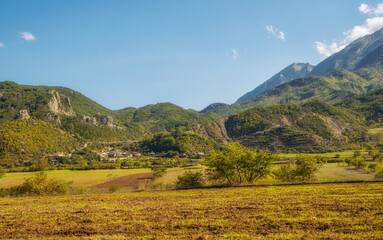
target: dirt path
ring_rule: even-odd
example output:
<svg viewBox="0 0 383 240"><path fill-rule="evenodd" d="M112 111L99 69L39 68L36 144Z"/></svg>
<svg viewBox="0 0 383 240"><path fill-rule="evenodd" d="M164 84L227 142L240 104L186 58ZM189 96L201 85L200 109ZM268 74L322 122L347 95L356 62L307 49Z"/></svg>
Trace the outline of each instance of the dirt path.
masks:
<svg viewBox="0 0 383 240"><path fill-rule="evenodd" d="M135 187L144 186L145 184L145 180L148 179L153 179L153 175L152 172L147 172L149 173L145 173L133 174L116 178L112 180L96 185L93 187L100 188L108 188L116 186L117 187Z"/></svg>

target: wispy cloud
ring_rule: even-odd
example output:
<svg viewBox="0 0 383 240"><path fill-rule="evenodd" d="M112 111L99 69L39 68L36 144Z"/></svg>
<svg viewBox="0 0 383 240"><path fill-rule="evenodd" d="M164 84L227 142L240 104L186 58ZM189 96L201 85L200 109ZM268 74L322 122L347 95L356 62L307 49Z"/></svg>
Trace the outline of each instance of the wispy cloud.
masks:
<svg viewBox="0 0 383 240"><path fill-rule="evenodd" d="M0 43L0 47L4 47L4 44L2 43Z"/></svg>
<svg viewBox="0 0 383 240"><path fill-rule="evenodd" d="M368 14L369 16L362 25L356 25L351 29L344 32L343 31L344 39L340 40L335 40L327 44L323 42L319 41L314 41L314 48L316 48L317 52L324 57L327 57L341 50L353 41L359 38L372 33L382 28L383 26L383 4L381 3L374 7L370 5L362 3L358 8L361 13Z"/></svg>
<svg viewBox="0 0 383 240"><path fill-rule="evenodd" d="M271 25L266 25L265 28L268 33L269 36L271 36L275 37L284 41L285 39L285 33L282 31L281 31L275 27Z"/></svg>
<svg viewBox="0 0 383 240"><path fill-rule="evenodd" d="M26 32L21 32L21 34L22 38L26 40L27 41L31 41L36 39L36 38L32 33Z"/></svg>
<svg viewBox="0 0 383 240"><path fill-rule="evenodd" d="M232 51L232 57L234 61L238 60L240 56L238 50L233 48Z"/></svg>

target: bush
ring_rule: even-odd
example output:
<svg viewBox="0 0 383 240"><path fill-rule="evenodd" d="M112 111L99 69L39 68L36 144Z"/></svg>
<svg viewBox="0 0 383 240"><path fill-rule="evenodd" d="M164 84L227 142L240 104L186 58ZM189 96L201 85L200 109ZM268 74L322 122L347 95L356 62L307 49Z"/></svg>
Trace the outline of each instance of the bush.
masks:
<svg viewBox="0 0 383 240"><path fill-rule="evenodd" d="M204 175L202 171L188 171L184 173L184 174L177 177L176 186L178 188L195 188L202 187L204 184L206 180Z"/></svg>
<svg viewBox="0 0 383 240"><path fill-rule="evenodd" d="M274 177L281 181L288 182L292 182L296 181L301 182L306 182L311 181L315 179L315 175L319 170L323 164L322 162L314 158L310 157L306 155L298 155L294 163L289 163L291 164L281 166L278 170L274 172Z"/></svg>
<svg viewBox="0 0 383 240"><path fill-rule="evenodd" d="M67 182L62 180L58 180L53 178L48 178L44 172L40 172L33 177L26 179L24 183L18 186L13 187L8 189L9 195L13 196L26 195L38 195L59 194L65 194L69 192L69 188L72 182Z"/></svg>
<svg viewBox="0 0 383 240"><path fill-rule="evenodd" d="M383 179L383 168L382 167L378 169L375 174L375 178L378 179Z"/></svg>
<svg viewBox="0 0 383 240"><path fill-rule="evenodd" d="M164 174L165 176L166 170L167 170L165 166L153 166L151 169L155 178L159 178L163 176Z"/></svg>

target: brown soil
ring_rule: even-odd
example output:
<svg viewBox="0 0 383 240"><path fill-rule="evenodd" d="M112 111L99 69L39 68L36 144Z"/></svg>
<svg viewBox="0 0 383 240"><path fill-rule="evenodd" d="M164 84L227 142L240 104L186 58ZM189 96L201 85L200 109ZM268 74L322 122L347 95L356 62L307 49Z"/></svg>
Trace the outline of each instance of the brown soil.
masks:
<svg viewBox="0 0 383 240"><path fill-rule="evenodd" d="M100 188L121 187L137 187L144 186L145 184L145 180L154 178L152 172L147 172L149 173L145 173L133 174L116 178L112 180L99 184L93 187Z"/></svg>

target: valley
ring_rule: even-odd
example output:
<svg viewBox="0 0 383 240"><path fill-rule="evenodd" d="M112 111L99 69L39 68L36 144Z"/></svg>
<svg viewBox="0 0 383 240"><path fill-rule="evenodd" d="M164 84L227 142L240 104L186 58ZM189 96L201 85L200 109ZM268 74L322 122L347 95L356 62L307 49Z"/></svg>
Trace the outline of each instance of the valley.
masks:
<svg viewBox="0 0 383 240"><path fill-rule="evenodd" d="M346 41L328 45L317 41L315 46L327 47L326 56L315 66L305 61L292 63L258 85L254 86L232 103L211 103L200 111L184 108L167 101L114 110L107 108L76 90L62 86L39 86L19 84L13 77L0 83L0 238L9 239L297 239L382 239L383 229L383 27ZM198 86L199 90L194 93L196 101L207 88L210 77L218 78L227 74L225 67L236 73L231 81L242 84L241 79L249 73L239 71L239 59L246 59L252 50L232 48L225 58L232 60L215 68L207 64L203 68L196 65L187 70L183 62L215 59L216 55L208 51L191 56L167 55L163 59L152 52L136 59L126 55L103 61L103 50L94 50L85 70L86 74L74 77L67 69L63 75L78 79L100 73L100 77L87 87L103 86L114 87L115 95L124 87L123 80L132 83L120 98L127 97L140 89L140 97L148 97L164 85L173 90L167 99L177 99L193 87ZM284 32L267 24L268 39L286 43ZM168 74L169 82L153 69L162 69L164 59L172 61L172 74ZM236 90L223 80L208 92L212 100L216 91L226 86L225 95ZM189 74L204 70L220 72L191 81ZM125 70L124 75L110 70L106 78L101 69L117 65ZM377 15L378 8L368 8L363 3L359 8L360 12ZM37 40L31 33L23 32L21 37L26 41ZM131 81L130 76L138 68L145 74ZM157 81L138 86L140 81L150 77ZM172 36L178 48L178 32ZM179 77L189 79L188 85L181 81ZM63 67L79 64L79 59ZM161 37L149 42L162 42ZM176 93L173 86L182 86ZM149 61L153 68L144 67ZM0 41L0 51L5 46ZM131 21L123 26L129 28Z"/></svg>

